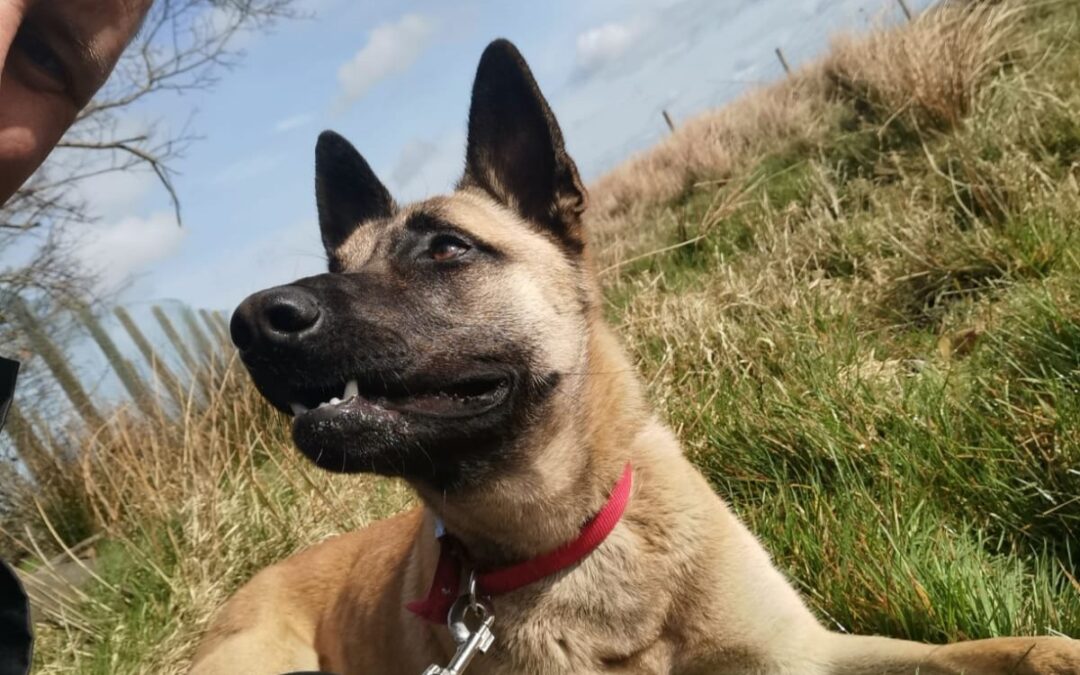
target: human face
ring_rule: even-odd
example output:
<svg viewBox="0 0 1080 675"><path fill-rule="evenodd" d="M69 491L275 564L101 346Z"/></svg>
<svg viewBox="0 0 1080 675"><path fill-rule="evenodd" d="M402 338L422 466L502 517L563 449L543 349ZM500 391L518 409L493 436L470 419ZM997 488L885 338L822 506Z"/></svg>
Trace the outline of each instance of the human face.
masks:
<svg viewBox="0 0 1080 675"><path fill-rule="evenodd" d="M0 203L5 202L40 165L84 107L106 80L150 5L150 0L0 0Z"/></svg>

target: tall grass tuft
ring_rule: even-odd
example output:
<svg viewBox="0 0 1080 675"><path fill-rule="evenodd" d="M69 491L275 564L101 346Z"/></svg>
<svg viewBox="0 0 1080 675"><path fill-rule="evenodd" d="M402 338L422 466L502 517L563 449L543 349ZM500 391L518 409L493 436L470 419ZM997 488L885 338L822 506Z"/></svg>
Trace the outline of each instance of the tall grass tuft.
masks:
<svg viewBox="0 0 1080 675"><path fill-rule="evenodd" d="M980 89L997 71L1005 66L1009 55L1023 48L1017 29L1023 9L1018 3L980 3L946 3L946 8L924 13L911 23L897 29L879 29L866 36L843 38L835 41L824 66L824 75L840 96L851 99L851 104L858 113L874 116L881 123L902 115L924 129L951 129L961 125L972 112Z"/></svg>

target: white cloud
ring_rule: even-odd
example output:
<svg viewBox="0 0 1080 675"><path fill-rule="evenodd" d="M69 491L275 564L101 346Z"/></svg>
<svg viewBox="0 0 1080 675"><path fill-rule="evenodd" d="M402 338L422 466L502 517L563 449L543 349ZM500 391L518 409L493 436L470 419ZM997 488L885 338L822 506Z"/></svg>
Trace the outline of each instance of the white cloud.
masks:
<svg viewBox="0 0 1080 675"><path fill-rule="evenodd" d="M249 294L269 287L292 282L299 278L327 272L326 257L322 245L317 221L312 216L263 233L257 238L222 256L200 263L199 272L186 278L174 277L166 279L157 278L156 296L176 297L196 306L229 310L235 307Z"/></svg>
<svg viewBox="0 0 1080 675"><path fill-rule="evenodd" d="M68 174L86 176L71 185L72 196L86 205L87 214L92 218L105 221L116 220L139 210L150 194L160 186L160 182L149 166L142 164L131 165L132 156L120 150L96 152L67 148L58 148L49 157L49 168L58 176ZM171 130L164 122L155 130L153 124L140 114L125 111L117 118L115 128L110 130L110 137L115 139L149 137L153 139L167 137Z"/></svg>
<svg viewBox="0 0 1080 675"><path fill-rule="evenodd" d="M145 218L129 217L104 225L88 226L74 252L87 268L99 276L99 285L106 291L118 289L133 275L145 271L150 264L167 257L177 250L187 231L177 225L174 214L170 211L158 211Z"/></svg>
<svg viewBox="0 0 1080 675"><path fill-rule="evenodd" d="M250 180L270 173L284 162L287 157L283 154L271 154L263 153L242 159L226 166L213 176L216 183L231 183Z"/></svg>
<svg viewBox="0 0 1080 675"><path fill-rule="evenodd" d="M103 173L86 179L77 184L80 197L85 200L94 216L107 220L115 220L131 214L158 183L156 176L148 171L118 171Z"/></svg>
<svg viewBox="0 0 1080 675"><path fill-rule="evenodd" d="M389 174L391 189L397 199L404 202L423 198L450 190L463 173L465 137L459 130L445 134L434 141L415 139L406 144Z"/></svg>
<svg viewBox="0 0 1080 675"><path fill-rule="evenodd" d="M347 62L339 68L338 75L344 101L349 104L364 96L370 88L383 79L404 72L411 67L430 43L435 31L434 20L418 14L406 14L397 21L381 24L369 33L368 42Z"/></svg>
<svg viewBox="0 0 1080 675"><path fill-rule="evenodd" d="M421 139L414 139L405 145L391 173L390 177L395 186L403 188L409 184L421 171L437 150L437 144Z"/></svg>
<svg viewBox="0 0 1080 675"><path fill-rule="evenodd" d="M314 115L311 113L300 113L282 119L275 123L273 129L275 133L284 133L311 124L314 120Z"/></svg>
<svg viewBox="0 0 1080 675"><path fill-rule="evenodd" d="M577 64L580 71L591 72L599 69L625 55L645 30L642 21L634 19L629 21L608 23L578 35L576 43Z"/></svg>

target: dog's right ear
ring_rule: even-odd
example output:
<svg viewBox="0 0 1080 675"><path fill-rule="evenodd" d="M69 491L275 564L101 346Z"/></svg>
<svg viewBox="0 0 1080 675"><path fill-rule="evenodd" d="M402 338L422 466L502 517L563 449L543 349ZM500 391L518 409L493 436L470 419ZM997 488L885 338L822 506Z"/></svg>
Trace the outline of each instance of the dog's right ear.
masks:
<svg viewBox="0 0 1080 675"><path fill-rule="evenodd" d="M482 54L475 78L469 115L465 173L459 187L478 187L503 204L554 235L576 253L585 245L580 221L588 199L576 167L566 150L558 123L524 59L515 46L501 38L491 43Z"/></svg>
<svg viewBox="0 0 1080 675"><path fill-rule="evenodd" d="M316 144L316 194L320 228L323 242L328 254L332 254L358 226L367 221L391 216L396 207L390 194L361 155L345 138L330 130L321 133Z"/></svg>

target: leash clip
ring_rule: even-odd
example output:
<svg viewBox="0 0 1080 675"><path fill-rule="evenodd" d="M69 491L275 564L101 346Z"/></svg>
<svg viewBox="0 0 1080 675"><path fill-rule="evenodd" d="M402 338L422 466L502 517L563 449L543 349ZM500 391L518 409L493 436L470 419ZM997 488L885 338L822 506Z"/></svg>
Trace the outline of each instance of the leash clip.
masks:
<svg viewBox="0 0 1080 675"><path fill-rule="evenodd" d="M422 675L461 675L478 653L486 653L493 643L496 635L490 630L495 618L494 607L489 600L478 595L477 591L476 574L475 570L470 573L467 592L459 596L448 612L447 623L450 634L457 645L457 650L447 667L432 665Z"/></svg>

